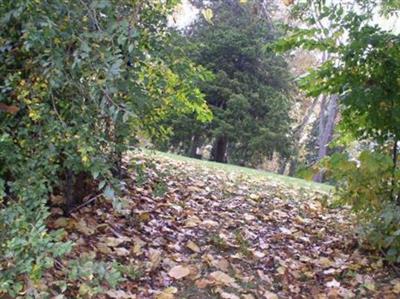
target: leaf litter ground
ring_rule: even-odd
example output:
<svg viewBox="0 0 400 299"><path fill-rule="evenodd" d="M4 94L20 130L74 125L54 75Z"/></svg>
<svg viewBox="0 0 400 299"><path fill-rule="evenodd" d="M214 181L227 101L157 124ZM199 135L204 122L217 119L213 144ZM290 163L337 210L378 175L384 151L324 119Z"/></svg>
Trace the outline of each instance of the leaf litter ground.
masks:
<svg viewBox="0 0 400 299"><path fill-rule="evenodd" d="M349 210L326 208L327 194L314 189L291 186L232 172L203 167L198 164L145 154L135 153L126 161L128 177L125 182L126 190L118 205L101 198L75 212L70 219L59 217L55 209L49 226L55 228L62 227L66 228L66 238L77 243L68 258L89 257L98 261L117 262L126 266L125 281L114 288L106 284L104 293L95 298L155 298L159 299L208 298L244 299L263 298L398 298L400 294L400 282L378 256L374 257L360 250L355 239ZM90 275L81 284L67 283L65 293L69 298L84 294L84 286L94 278ZM65 258L58 269L49 273L49 283L63 279L62 267L69 261Z"/></svg>

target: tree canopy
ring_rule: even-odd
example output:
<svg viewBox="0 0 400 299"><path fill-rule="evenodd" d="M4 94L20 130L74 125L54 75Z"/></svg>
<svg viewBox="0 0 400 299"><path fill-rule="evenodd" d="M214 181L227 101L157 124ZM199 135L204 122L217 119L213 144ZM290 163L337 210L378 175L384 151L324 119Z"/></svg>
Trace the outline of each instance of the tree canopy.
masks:
<svg viewBox="0 0 400 299"><path fill-rule="evenodd" d="M254 10L256 2L250 1L244 5L234 1L216 1L206 7L213 12L212 23L204 18L200 18L186 30L180 44L185 47L190 58L213 73L213 78L201 84L201 89L214 116L213 121L205 125L197 124L192 117L177 118L171 121L175 134L170 143L181 148L188 154L194 156L196 148L212 143L211 159L221 162L228 161L245 165L255 165L267 158L271 158L275 152L285 156L291 152L290 137L290 124L289 111L291 103L288 67L283 58L265 50L266 45L278 38L279 32L267 18Z"/></svg>

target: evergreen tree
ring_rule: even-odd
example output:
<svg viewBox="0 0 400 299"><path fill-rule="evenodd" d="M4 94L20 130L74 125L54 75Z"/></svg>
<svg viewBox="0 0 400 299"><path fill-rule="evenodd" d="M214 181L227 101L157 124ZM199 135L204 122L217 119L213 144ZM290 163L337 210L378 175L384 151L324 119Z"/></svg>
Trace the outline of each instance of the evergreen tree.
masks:
<svg viewBox="0 0 400 299"><path fill-rule="evenodd" d="M214 115L213 121L208 124L199 124L191 117L179 117L169 121L175 133L169 144L189 155L195 156L197 147L212 142L211 159L215 161L254 165L266 157L270 158L275 151L284 156L290 153L290 120L289 115L290 101L287 65L282 58L265 51L265 46L277 38L277 32L270 21L258 13L256 3L251 1L244 4L234 1L217 1L206 4L213 12L212 22L202 17L186 30L186 34L180 42L184 43L189 56L196 62L214 73L213 80L201 83L201 88Z"/></svg>

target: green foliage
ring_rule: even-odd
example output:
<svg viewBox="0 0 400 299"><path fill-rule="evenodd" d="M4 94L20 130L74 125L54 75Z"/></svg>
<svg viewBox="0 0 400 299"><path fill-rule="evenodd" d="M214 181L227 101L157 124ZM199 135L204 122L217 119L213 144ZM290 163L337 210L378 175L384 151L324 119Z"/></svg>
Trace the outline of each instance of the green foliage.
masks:
<svg viewBox="0 0 400 299"><path fill-rule="evenodd" d="M102 285L105 281L111 288L116 288L118 284L124 281L123 273L120 271L125 269L116 263L117 262L110 263L95 261L93 256L86 256L71 262L68 266L68 281L75 281L78 286L79 284L79 294L83 297L91 297L103 291Z"/></svg>
<svg viewBox="0 0 400 299"><path fill-rule="evenodd" d="M50 194L61 194L65 199L64 209L67 214L73 206L89 192L104 192L105 197L118 198L118 179L122 155L129 145L135 144L138 134L159 138L168 132L159 124L163 119L178 113L194 113L199 120L210 119L210 114L196 83L203 79L203 70L171 50L169 46L171 36L167 27L167 16L178 1L139 1L93 0L71 1L2 1L0 8L0 147L0 291L15 294L24 288L23 282L38 281L45 268L51 267L55 256L68 250L70 243L60 244L60 234L47 231L45 223L48 216L47 201Z"/></svg>
<svg viewBox="0 0 400 299"><path fill-rule="evenodd" d="M291 102L289 92L289 76L284 59L271 52L264 51L264 45L276 39L279 34L268 20L256 12L256 0L241 4L235 1L214 1L208 5L213 12L212 23L202 18L186 29L186 35L181 38L180 44L191 58L213 73L213 77L201 84L201 89L206 96L206 100L214 116L212 123L204 124L196 122L193 116L176 117L168 122L174 129L174 135L164 148L173 147L190 156L196 156L196 148L213 143L212 158L221 162L227 159L231 162L243 165L255 165L276 152L286 157L290 152L290 119L288 115Z"/></svg>
<svg viewBox="0 0 400 299"><path fill-rule="evenodd" d="M400 83L399 79L400 69L400 36L382 29L372 22L377 5L380 4L384 14L389 8L392 14L397 8L391 1L382 1L364 0L351 4L338 2L329 4L324 1L301 1L294 6L293 13L309 23L308 29L295 29L289 37L283 39L276 44L276 50L287 50L294 47L301 47L311 50L322 51L327 59L317 68L311 71L301 79L300 85L311 97L323 94L339 95L341 114L339 128L342 135L341 143L345 144L350 140L367 141L375 147L373 152L365 151L360 154L358 163L350 160L345 155L335 154L324 162L324 166L337 184L341 204L350 204L362 225L362 236L375 248L384 252L390 261L400 261L400 219L398 215L400 208L399 194L398 143L400 136ZM388 144L392 149L388 151Z"/></svg>
<svg viewBox="0 0 400 299"><path fill-rule="evenodd" d="M397 169L393 177L393 161L389 155L380 152L362 151L357 161L351 159L345 154L335 154L331 157L323 162L323 166L329 171L328 173L337 183L337 193L338 197L337 202L340 204L350 205L360 221L360 232L362 239L374 248L386 253L386 257L391 261L396 262L400 262L400 207L393 202L393 194L399 194L400 190L400 171Z"/></svg>

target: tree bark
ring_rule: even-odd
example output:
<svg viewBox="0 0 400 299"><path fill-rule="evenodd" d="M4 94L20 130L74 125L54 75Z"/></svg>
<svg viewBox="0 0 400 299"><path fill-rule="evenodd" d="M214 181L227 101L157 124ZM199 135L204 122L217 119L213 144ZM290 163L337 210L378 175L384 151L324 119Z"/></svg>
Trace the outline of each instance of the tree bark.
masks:
<svg viewBox="0 0 400 299"><path fill-rule="evenodd" d="M321 97L316 97L313 101L310 106L307 110L305 115L301 122L294 130L293 137L295 144L299 145L300 147L300 141L304 130L309 122L310 119ZM279 168L278 173L283 175L285 172L288 165L289 163L289 171L288 175L293 176L295 172L298 158L296 153L296 155L295 156L284 158L284 159L281 163Z"/></svg>
<svg viewBox="0 0 400 299"><path fill-rule="evenodd" d="M319 126L318 151L318 161L324 158L327 154L328 149L328 145L332 140L335 123L338 111L338 95L331 95L333 96L324 97L321 102L321 106ZM322 170L313 177L314 182L322 182L324 178L324 174Z"/></svg>
<svg viewBox="0 0 400 299"><path fill-rule="evenodd" d="M191 144L189 152L189 156L193 158L201 159L201 154L200 156L197 152L197 149L200 145L200 136L196 134L192 137Z"/></svg>
<svg viewBox="0 0 400 299"><path fill-rule="evenodd" d="M397 199L395 198L396 196L395 192L396 188L395 189L396 181L396 172L397 168L398 152L398 140L399 139L395 138L392 152L393 166L392 172L391 187L391 197L394 202L396 200L397 205L400 205L400 194L397 194Z"/></svg>
<svg viewBox="0 0 400 299"><path fill-rule="evenodd" d="M226 158L227 142L227 138L224 136L222 136L217 138L213 145L212 152L212 158L211 160L218 162L225 163L227 162Z"/></svg>

